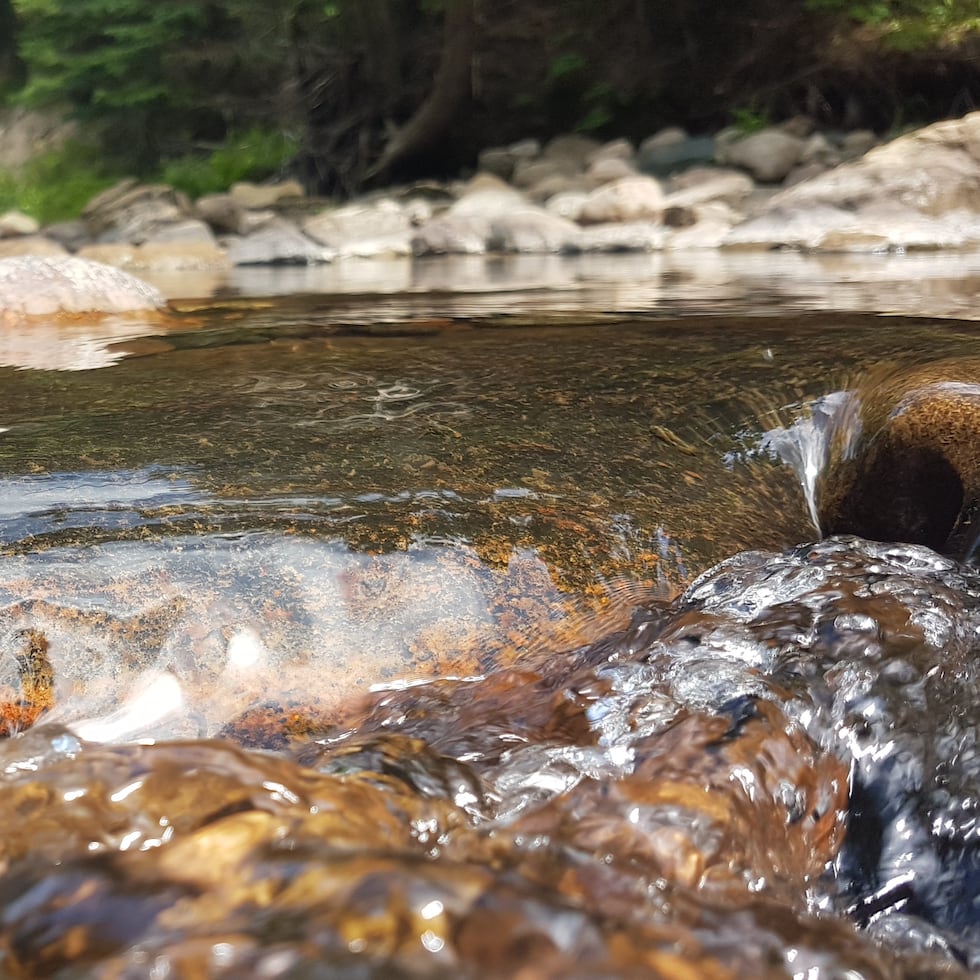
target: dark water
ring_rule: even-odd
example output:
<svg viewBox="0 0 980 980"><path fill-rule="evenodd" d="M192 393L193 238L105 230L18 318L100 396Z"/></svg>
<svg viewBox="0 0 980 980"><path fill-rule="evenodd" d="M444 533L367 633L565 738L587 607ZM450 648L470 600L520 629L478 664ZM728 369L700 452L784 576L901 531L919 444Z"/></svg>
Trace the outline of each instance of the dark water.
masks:
<svg viewBox="0 0 980 980"><path fill-rule="evenodd" d="M906 373L943 361L942 378L974 383L978 324L953 317L971 293L968 278L903 316L874 315L897 290L864 293L838 275L791 295L736 275L710 287L677 271L644 280L627 262L621 288L580 270L549 292L531 280L462 295L438 283L370 295L181 301L167 325L72 325L9 344L0 382L0 634L4 722L0 910L0 964L12 976L928 977L980 966L980 855L976 843L980 580L971 566L916 545L819 538L798 473L759 447L788 430L798 450L821 449L793 428L814 398L860 387L867 371ZM827 294L852 298L827 310Z"/></svg>

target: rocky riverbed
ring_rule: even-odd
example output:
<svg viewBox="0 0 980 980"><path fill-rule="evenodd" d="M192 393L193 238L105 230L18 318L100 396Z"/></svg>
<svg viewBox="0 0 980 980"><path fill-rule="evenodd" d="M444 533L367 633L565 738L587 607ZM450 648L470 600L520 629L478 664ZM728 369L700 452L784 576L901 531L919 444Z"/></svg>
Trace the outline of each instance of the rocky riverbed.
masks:
<svg viewBox="0 0 980 980"><path fill-rule="evenodd" d="M543 145L532 139L483 152L476 174L462 181L416 183L342 203L306 198L299 183L245 184L192 201L169 186L124 181L90 201L79 220L40 228L32 218L14 211L0 217L0 256L74 254L140 273L210 271L219 279L234 267L273 264L320 264L356 258L384 259L445 254L635 252L790 248L808 251L858 253L940 249L974 250L980 245L980 112L881 141L872 133L838 134L816 131L807 119L798 119L748 135L730 131L695 139L676 129L662 131L636 147L622 139L603 144L580 135L560 136Z"/></svg>

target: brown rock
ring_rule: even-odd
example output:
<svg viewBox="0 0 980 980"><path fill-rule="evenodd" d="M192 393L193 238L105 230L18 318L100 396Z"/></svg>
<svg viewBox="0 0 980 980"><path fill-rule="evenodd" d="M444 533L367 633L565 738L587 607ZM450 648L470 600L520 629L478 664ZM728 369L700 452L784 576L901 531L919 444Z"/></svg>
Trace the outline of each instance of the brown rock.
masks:
<svg viewBox="0 0 980 980"><path fill-rule="evenodd" d="M821 527L829 533L852 533L874 539L925 544L936 549L964 553L977 535L972 523L980 502L980 363L961 359L913 369L886 367L862 379L854 390L852 405L857 415L841 418L831 460L819 486L818 505Z"/></svg>

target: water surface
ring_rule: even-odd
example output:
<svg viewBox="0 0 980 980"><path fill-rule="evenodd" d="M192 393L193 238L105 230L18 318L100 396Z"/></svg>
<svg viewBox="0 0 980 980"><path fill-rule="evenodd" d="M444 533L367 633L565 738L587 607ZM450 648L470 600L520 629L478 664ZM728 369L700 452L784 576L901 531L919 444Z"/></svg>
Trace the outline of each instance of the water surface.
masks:
<svg viewBox="0 0 980 980"><path fill-rule="evenodd" d="M972 902L973 853L966 824L949 825L931 851L929 822L977 804L972 772L974 584L967 569L848 543L790 561L792 588L755 602L787 548L818 537L797 473L759 448L764 435L803 416L810 400L846 388L868 368L974 355L977 256L724 256L714 255L348 264L321 269L240 271L227 283L166 282L175 309L165 322L40 324L36 336L7 338L0 369L0 637L8 729L44 722L3 747L11 820L30 822L6 844L0 948L14 975L199 970L216 975L510 975L526 961L535 976L742 975L899 975L975 959L972 922L937 914L947 896ZM862 793L889 797L910 832L848 851L865 831L849 804L857 759L901 760L863 769ZM905 693L943 669L939 653L959 637L951 693L922 688L923 714L904 715L868 670L867 630ZM952 774L926 794L903 760L937 754ZM667 602L713 564L749 549L764 556L683 595ZM929 875L959 885L908 898L911 882ZM895 600L864 608L859 597L878 580ZM905 845L933 856L931 869L895 857ZM493 957L480 941L492 922L503 937ZM959 727L931 730L937 704ZM950 596L939 611L921 599L942 587ZM851 736L863 710L875 738Z"/></svg>

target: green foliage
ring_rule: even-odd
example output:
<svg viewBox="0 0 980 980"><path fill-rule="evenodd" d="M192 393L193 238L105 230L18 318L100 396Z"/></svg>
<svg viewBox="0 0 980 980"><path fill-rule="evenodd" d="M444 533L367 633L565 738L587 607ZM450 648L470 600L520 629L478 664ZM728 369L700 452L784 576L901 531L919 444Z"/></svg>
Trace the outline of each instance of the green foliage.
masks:
<svg viewBox="0 0 980 980"><path fill-rule="evenodd" d="M760 110L753 107L735 108L732 112L732 125L742 133L748 135L762 130L771 125L771 118L767 110Z"/></svg>
<svg viewBox="0 0 980 980"><path fill-rule="evenodd" d="M806 0L807 7L814 11L835 14L881 30L886 43L899 50L921 50L937 44L954 45L966 39L968 35L980 31L980 12L976 0Z"/></svg>
<svg viewBox="0 0 980 980"><path fill-rule="evenodd" d="M259 180L275 175L295 154L298 148L298 140L277 130L254 127L243 133L230 135L222 145L206 156L197 155L181 157L168 162L163 169L161 179L194 197L225 190L237 181L248 179Z"/></svg>
<svg viewBox="0 0 980 980"><path fill-rule="evenodd" d="M586 110L585 114L576 126L576 131L584 133L594 133L609 125L613 120L617 103L616 93L612 85L606 82L597 82L589 87L583 96L583 103Z"/></svg>
<svg viewBox="0 0 980 980"><path fill-rule="evenodd" d="M15 208L32 216L43 224L77 217L86 203L98 193L113 183L119 177L105 172L95 147L79 142L74 142L36 158L16 173L0 172L0 210Z"/></svg>
<svg viewBox="0 0 980 980"><path fill-rule="evenodd" d="M587 67L587 63L583 56L575 52L568 51L558 54L551 60L548 70L548 76L551 81L558 81L584 72Z"/></svg>
<svg viewBox="0 0 980 980"><path fill-rule="evenodd" d="M175 155L200 142L221 140L230 132L279 119L282 113L277 98L289 70L292 16L311 0L274 0L259 5L242 0L154 0L13 0L20 20L20 53L28 69L28 80L18 99L27 105L68 104L74 116L97 129L108 156L124 167L146 175L158 167L160 158ZM320 20L327 18L329 9L319 9Z"/></svg>
<svg viewBox="0 0 980 980"><path fill-rule="evenodd" d="M22 98L33 105L69 99L83 115L95 110L146 107L162 101L184 104L188 95L179 78L168 72L167 51L206 27L203 4L192 2L146 4L143 0L76 0L70 4L49 0L15 0L22 27L21 52L31 71Z"/></svg>

